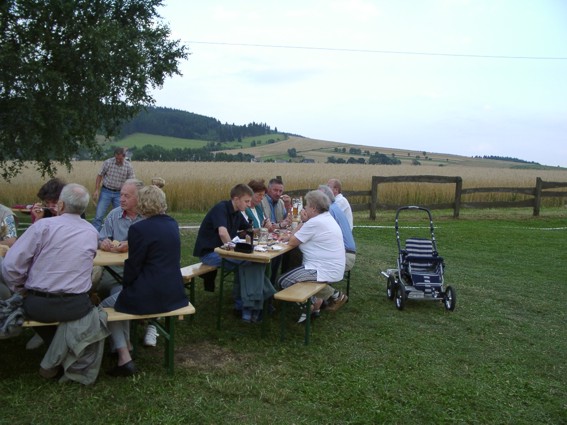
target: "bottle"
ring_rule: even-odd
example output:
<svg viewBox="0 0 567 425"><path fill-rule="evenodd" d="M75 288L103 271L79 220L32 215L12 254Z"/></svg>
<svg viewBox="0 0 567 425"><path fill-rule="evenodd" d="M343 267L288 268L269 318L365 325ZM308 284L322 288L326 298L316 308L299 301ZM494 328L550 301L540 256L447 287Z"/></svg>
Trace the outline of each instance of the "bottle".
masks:
<svg viewBox="0 0 567 425"><path fill-rule="evenodd" d="M249 225L247 229L246 230L246 237L245 235L246 243L253 245L254 237L253 222L251 218L248 218L248 223Z"/></svg>

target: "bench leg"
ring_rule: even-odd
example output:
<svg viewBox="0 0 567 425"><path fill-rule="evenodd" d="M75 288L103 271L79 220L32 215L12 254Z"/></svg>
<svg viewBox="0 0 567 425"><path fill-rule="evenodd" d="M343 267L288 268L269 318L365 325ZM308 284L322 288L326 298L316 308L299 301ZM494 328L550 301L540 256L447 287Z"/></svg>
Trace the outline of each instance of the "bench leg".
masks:
<svg viewBox="0 0 567 425"><path fill-rule="evenodd" d="M305 333L304 344L307 345L309 344L310 331L311 321L311 298L308 298L306 305L306 314Z"/></svg>
<svg viewBox="0 0 567 425"><path fill-rule="evenodd" d="M282 307L280 315L280 341L284 342L285 336L285 324L286 308L287 302L281 302L281 307Z"/></svg>
<svg viewBox="0 0 567 425"><path fill-rule="evenodd" d="M217 310L217 330L219 330L220 332L221 326L222 304L223 299L224 283L225 277L230 273L226 271L225 266L225 261L224 257L221 261L221 272L219 290L219 296Z"/></svg>
<svg viewBox="0 0 567 425"><path fill-rule="evenodd" d="M196 282L195 281L195 277L194 277L190 280L189 285L189 296L190 302L194 307L195 305L195 286ZM193 321L194 317L194 315L190 315L190 321Z"/></svg>
<svg viewBox="0 0 567 425"><path fill-rule="evenodd" d="M175 340L174 336L175 332L175 323L176 317L169 316L164 318L165 322L164 326L156 319L150 319L150 323L152 323L159 330L160 334L165 338L164 357L164 365L168 370L170 374L174 374L174 352Z"/></svg>
<svg viewBox="0 0 567 425"><path fill-rule="evenodd" d="M132 353L133 357L138 357L138 340L137 336L138 328L138 321L136 320L130 320L130 341L132 345Z"/></svg>

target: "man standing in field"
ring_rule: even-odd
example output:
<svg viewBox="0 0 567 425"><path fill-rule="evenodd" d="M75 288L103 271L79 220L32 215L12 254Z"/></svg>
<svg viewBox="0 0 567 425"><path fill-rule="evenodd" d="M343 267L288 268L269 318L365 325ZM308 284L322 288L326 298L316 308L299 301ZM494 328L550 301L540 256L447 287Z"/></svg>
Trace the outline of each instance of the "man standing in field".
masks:
<svg viewBox="0 0 567 425"><path fill-rule="evenodd" d="M101 230L103 218L111 203L114 209L120 207L120 191L122 186L126 180L135 178L134 171L130 162L125 160L126 152L124 148L116 148L114 152L114 157L105 160L96 178L95 187L93 194L93 200L98 201L94 220L92 223L98 232Z"/></svg>
<svg viewBox="0 0 567 425"><path fill-rule="evenodd" d="M335 202L341 209L347 218L351 230L352 232L353 226L353 216L351 207L348 201L342 194L342 186L340 180L336 179L329 179L327 185L332 191L335 197Z"/></svg>

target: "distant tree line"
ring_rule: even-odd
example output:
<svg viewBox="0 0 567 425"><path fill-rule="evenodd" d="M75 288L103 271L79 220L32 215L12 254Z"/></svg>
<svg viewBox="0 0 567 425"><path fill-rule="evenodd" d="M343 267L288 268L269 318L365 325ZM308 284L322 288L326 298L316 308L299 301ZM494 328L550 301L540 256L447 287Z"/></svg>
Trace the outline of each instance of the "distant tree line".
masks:
<svg viewBox="0 0 567 425"><path fill-rule="evenodd" d="M340 157L331 156L327 158L327 163L335 163L339 164L343 163L352 164L371 164L394 165L398 165L402 162L394 156L388 156L377 152L370 155L367 162L364 158L358 157L360 158L349 157L346 161L344 158Z"/></svg>
<svg viewBox="0 0 567 425"><path fill-rule="evenodd" d="M496 156L492 155L488 156L486 155L481 157L479 156L475 156L475 158L480 158L492 160L497 160L513 162L527 164L531 164L540 165L540 164L534 161L530 161L522 160L517 158L509 157Z"/></svg>
<svg viewBox="0 0 567 425"><path fill-rule="evenodd" d="M152 107L139 113L132 119L124 124L121 129L120 138L136 133L143 133L189 139L196 139L217 142L225 142L240 141L245 137L260 136L278 132L276 127L273 131L267 124L253 122L246 125L223 124L217 119L184 111L160 107Z"/></svg>
<svg viewBox="0 0 567 425"><path fill-rule="evenodd" d="M178 148L166 149L160 146L154 145L146 145L140 148L133 147L128 149L132 153L132 158L136 161L153 161L176 162L190 161L197 162L249 162L255 158L253 155L240 153L232 154L220 152L214 153L213 151L216 147L214 143L210 143L205 147L197 149L183 148Z"/></svg>

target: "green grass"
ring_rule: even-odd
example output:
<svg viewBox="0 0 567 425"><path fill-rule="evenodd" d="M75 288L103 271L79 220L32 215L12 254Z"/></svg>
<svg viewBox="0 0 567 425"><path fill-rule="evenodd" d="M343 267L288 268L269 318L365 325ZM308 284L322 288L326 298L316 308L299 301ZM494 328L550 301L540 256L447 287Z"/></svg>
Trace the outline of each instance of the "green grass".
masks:
<svg viewBox="0 0 567 425"><path fill-rule="evenodd" d="M310 347L302 344L302 329L289 314L286 342L279 342L279 318L277 313L266 338L260 338L260 327L242 324L232 316L229 296L225 299L222 332L215 329L216 294L205 293L198 279L195 320L178 323L175 377L168 376L162 366L162 348L141 350L136 361L143 374L131 379L112 379L102 374L92 387L43 381L36 372L44 351L26 351L24 347L30 333L2 342L0 391L2 403L1 423L83 423L322 424L372 424L383 423L406 424L446 423L455 424L558 424L567 422L566 313L566 210L558 209L541 218L499 211L488 219L470 211L458 220L450 219L450 212L433 212L438 247L447 264L445 279L458 291L456 312L447 313L439 303L408 301L405 311L398 311L385 295L385 280L378 272L394 266L397 253L392 213L382 213L376 223L356 215L356 225L375 226L354 228L359 253L352 274L351 301L336 313L324 312L315 323ZM183 235L183 262L188 265L196 260L190 255L197 231L185 229ZM181 224L197 224L201 215L177 215ZM423 222L411 217L399 223L419 227ZM103 370L113 365L112 359L104 357ZM414 234L424 229L401 229Z"/></svg>

